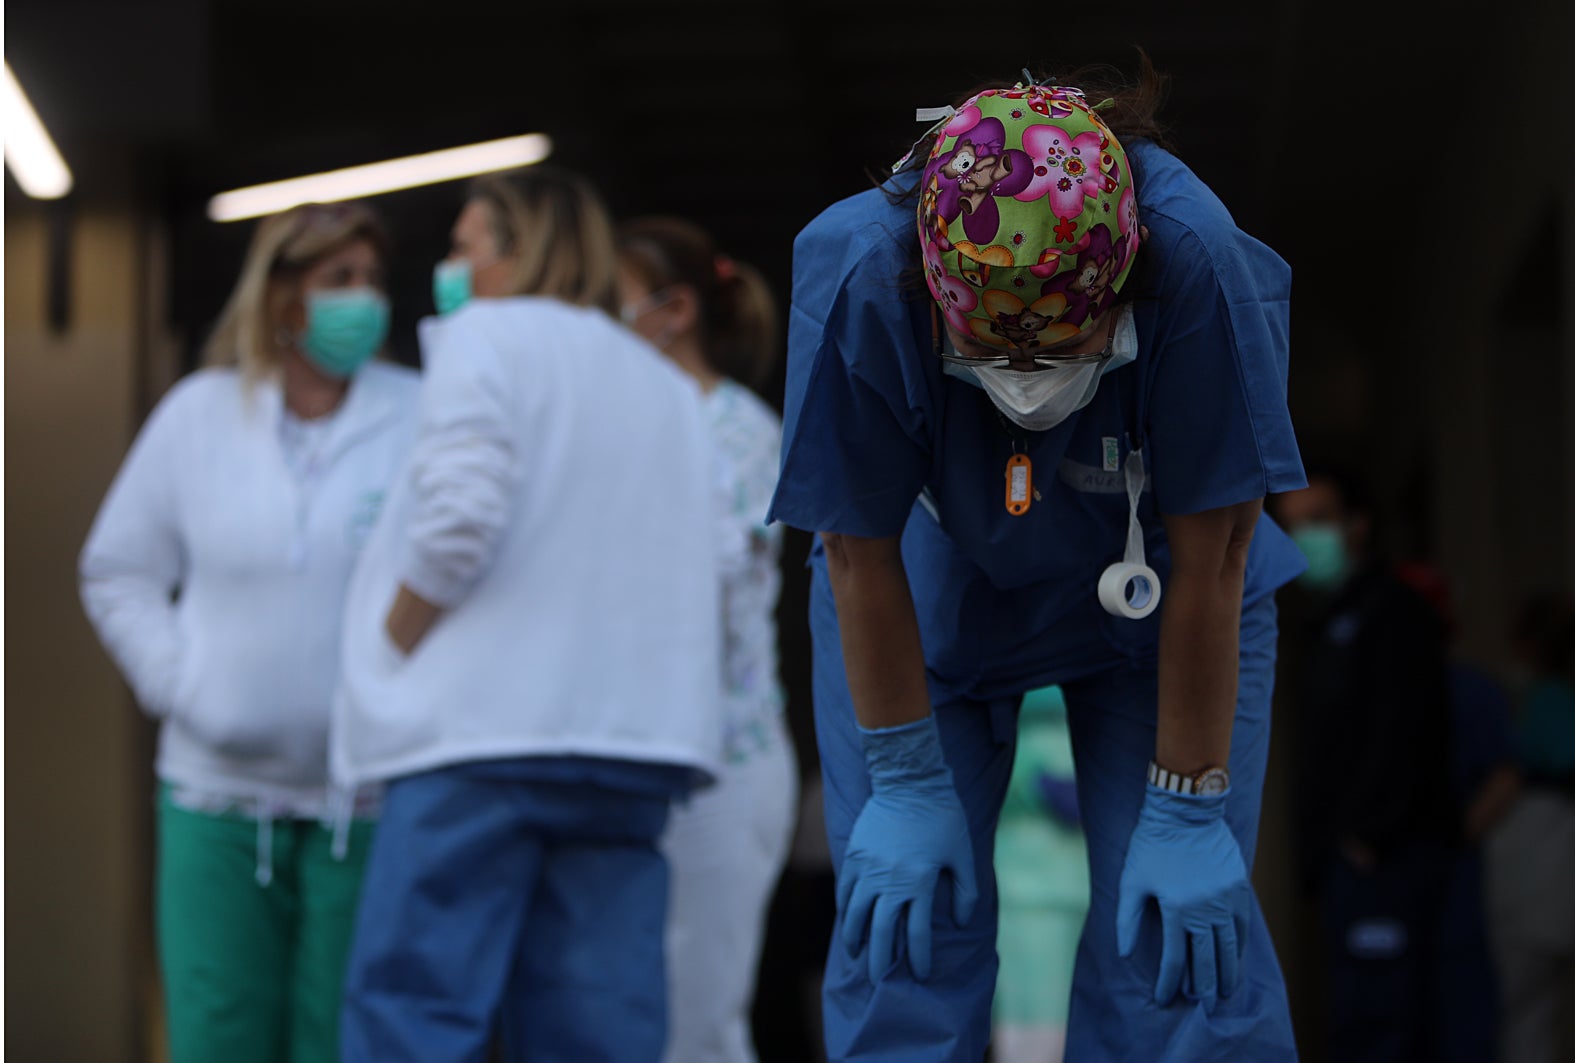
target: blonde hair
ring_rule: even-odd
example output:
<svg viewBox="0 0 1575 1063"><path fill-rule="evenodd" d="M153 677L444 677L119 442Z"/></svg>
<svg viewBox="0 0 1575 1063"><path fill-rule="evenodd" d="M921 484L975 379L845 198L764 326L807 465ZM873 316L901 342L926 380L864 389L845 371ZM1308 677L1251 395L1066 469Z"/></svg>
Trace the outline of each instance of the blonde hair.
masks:
<svg viewBox="0 0 1575 1063"><path fill-rule="evenodd" d="M679 217L653 216L629 220L619 228L619 241L624 263L653 294L678 284L692 288L699 305L699 340L703 356L712 369L747 385L760 387L775 366L779 353L777 303L764 277L752 265L734 260L719 250L711 236L697 224Z"/></svg>
<svg viewBox="0 0 1575 1063"><path fill-rule="evenodd" d="M238 365L249 382L267 375L276 367L285 346L277 340L290 300L296 298L295 282L307 270L327 256L357 240L369 240L381 260L387 261L390 243L385 226L373 208L357 201L326 204L305 204L265 218L256 227L238 281L206 345L204 359L208 365Z"/></svg>
<svg viewBox="0 0 1575 1063"><path fill-rule="evenodd" d="M509 174L484 176L471 183L468 198L488 205L500 253L516 258L508 295L548 295L573 305L597 307L612 314L616 307L617 258L610 215L598 193L584 179L564 171L539 166Z"/></svg>

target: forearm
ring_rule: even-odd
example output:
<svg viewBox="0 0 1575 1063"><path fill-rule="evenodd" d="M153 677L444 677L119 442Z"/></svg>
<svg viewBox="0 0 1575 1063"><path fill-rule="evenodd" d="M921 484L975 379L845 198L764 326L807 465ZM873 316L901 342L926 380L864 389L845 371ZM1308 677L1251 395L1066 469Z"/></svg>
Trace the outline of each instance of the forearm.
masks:
<svg viewBox="0 0 1575 1063"><path fill-rule="evenodd" d="M1519 772L1511 765L1502 765L1491 773L1478 790L1465 815L1464 832L1468 841L1479 842L1503 816L1519 795L1522 787Z"/></svg>
<svg viewBox="0 0 1575 1063"><path fill-rule="evenodd" d="M161 718L172 712L182 665L182 641L174 607L169 592L148 581L125 576L106 577L84 574L80 587L84 608L99 638L147 714Z"/></svg>
<svg viewBox="0 0 1575 1063"><path fill-rule="evenodd" d="M417 482L417 504L410 520L408 540L400 569L401 584L428 601L450 610L458 605L490 567L506 525L509 508L504 484L493 478L480 477L467 481L456 478L445 483L431 475Z"/></svg>
<svg viewBox="0 0 1575 1063"><path fill-rule="evenodd" d="M1189 774L1228 763L1237 692L1241 584L1197 574L1178 578L1173 574L1163 604L1158 663L1158 723L1155 760L1169 770Z"/></svg>
<svg viewBox="0 0 1575 1063"><path fill-rule="evenodd" d="M176 447L180 444L168 403L163 403L135 442L97 514L78 559L79 592L84 611L144 710L158 718L173 712L185 654L185 642L173 596L186 577L185 535L179 517Z"/></svg>
<svg viewBox="0 0 1575 1063"><path fill-rule="evenodd" d="M916 612L896 539L870 539L824 535L829 577L836 602L846 674L858 722L865 729L890 728L929 716L929 699Z"/></svg>
<svg viewBox="0 0 1575 1063"><path fill-rule="evenodd" d="M510 387L486 350L478 347L460 356L438 358L424 385L422 427L410 457L411 502L399 568L400 582L423 599L448 611L458 606L492 564L510 523L523 471L515 452L514 410L508 399Z"/></svg>
<svg viewBox="0 0 1575 1063"><path fill-rule="evenodd" d="M1188 774L1228 763L1236 703L1239 666L1239 634L1247 552L1259 506L1252 505L1181 518L1166 518L1172 541L1173 567L1162 606L1158 670L1158 700L1155 760L1168 770Z"/></svg>

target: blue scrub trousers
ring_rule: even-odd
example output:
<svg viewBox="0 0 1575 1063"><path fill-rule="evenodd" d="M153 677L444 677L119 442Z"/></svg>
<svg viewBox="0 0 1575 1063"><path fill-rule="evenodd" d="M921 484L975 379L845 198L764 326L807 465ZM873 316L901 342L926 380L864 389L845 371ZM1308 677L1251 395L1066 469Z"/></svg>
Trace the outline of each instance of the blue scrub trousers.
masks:
<svg viewBox="0 0 1575 1063"><path fill-rule="evenodd" d="M1481 852L1474 847L1456 853L1452 861L1435 947L1439 962L1437 977L1438 1040L1442 1046L1439 1058L1445 1063L1489 1063L1494 1059L1499 1036L1501 987L1490 943Z"/></svg>
<svg viewBox="0 0 1575 1063"><path fill-rule="evenodd" d="M1090 910L1077 955L1065 1058L1069 1063L1246 1061L1272 1063L1297 1059L1282 975L1255 896L1238 991L1210 1008L1181 996L1163 1008L1153 1002L1160 947L1158 911L1151 908L1132 958L1120 959L1116 946L1117 891L1129 841L1144 797L1147 766L1155 748L1157 673L1150 661L1137 662L1063 684L1092 875ZM874 986L865 963L832 938L823 989L823 1014L828 1060L840 1063L981 1063L989 1040L996 971L997 896L992 861L995 828L1012 767L1019 697L986 702L954 701L933 706L947 760L970 825L981 901L966 928L953 923L950 882L943 876L935 901L931 977L915 982L903 956ZM850 831L871 790L847 685L832 594L822 564L815 563L811 589L815 713L825 790L825 817L833 864L840 873ZM1232 788L1226 817L1251 872L1269 743L1270 708L1277 634L1275 603L1268 596L1243 609L1239 691L1231 758Z"/></svg>
<svg viewBox="0 0 1575 1063"><path fill-rule="evenodd" d="M542 779L525 758L467 763L390 782L366 874L341 1019L343 1063L482 1063L503 1026L509 1030L508 1058L537 1063L659 1063L667 1031L663 933L667 901L667 866L656 845L668 817L670 796L625 792L583 781Z"/></svg>
<svg viewBox="0 0 1575 1063"><path fill-rule="evenodd" d="M1483 923L1479 867L1438 842L1414 841L1384 854L1371 871L1359 871L1337 854L1331 857L1323 879L1323 918L1329 982L1331 1058L1352 1063L1491 1063L1495 1055L1497 983Z"/></svg>

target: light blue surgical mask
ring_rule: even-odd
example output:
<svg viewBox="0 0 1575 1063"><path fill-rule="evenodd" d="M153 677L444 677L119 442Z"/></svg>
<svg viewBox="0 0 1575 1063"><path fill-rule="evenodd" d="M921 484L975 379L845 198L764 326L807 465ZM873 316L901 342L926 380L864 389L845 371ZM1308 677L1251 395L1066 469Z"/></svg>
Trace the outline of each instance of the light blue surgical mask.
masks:
<svg viewBox="0 0 1575 1063"><path fill-rule="evenodd" d="M473 265L466 259L441 260L434 268L433 281L433 294L436 311L441 315L450 313L467 303L473 297L472 280Z"/></svg>
<svg viewBox="0 0 1575 1063"><path fill-rule="evenodd" d="M1306 586L1320 590L1333 590L1345 579L1349 569L1349 558L1342 529L1337 524L1326 522L1313 522L1302 525L1294 531L1290 537L1308 560L1308 568L1298 579Z"/></svg>
<svg viewBox="0 0 1575 1063"><path fill-rule="evenodd" d="M306 297L307 327L300 339L301 352L322 372L336 378L349 378L380 350L389 334L390 308L386 296L370 286L309 292Z"/></svg>
<svg viewBox="0 0 1575 1063"><path fill-rule="evenodd" d="M622 305L619 310L619 317L625 324L634 325L646 314L670 303L675 296L671 286L652 293L634 303Z"/></svg>

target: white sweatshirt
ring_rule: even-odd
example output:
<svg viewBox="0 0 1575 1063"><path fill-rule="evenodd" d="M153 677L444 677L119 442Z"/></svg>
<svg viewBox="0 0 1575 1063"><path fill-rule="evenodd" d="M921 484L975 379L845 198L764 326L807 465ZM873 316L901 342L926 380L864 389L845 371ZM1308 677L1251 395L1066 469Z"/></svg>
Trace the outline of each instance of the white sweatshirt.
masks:
<svg viewBox="0 0 1575 1063"><path fill-rule="evenodd" d="M146 712L161 720L157 766L159 779L205 794L228 795L294 809L323 807L328 779L327 740L331 699L337 684L342 606L355 559L373 527L384 497L414 436L420 377L406 368L374 363L359 371L321 442L317 473L306 481L290 469L280 435L284 409L279 383L265 380L248 389L235 369L205 369L183 379L164 397L141 430L103 502L80 557L80 592L88 616Z"/></svg>
<svg viewBox="0 0 1575 1063"><path fill-rule="evenodd" d="M336 700L331 757L336 780L352 786L472 760L524 756L585 756L692 767L705 779L721 755L721 680L715 476L699 390L656 351L602 313L539 297L480 300L421 325L424 368L420 436L352 582L343 643L343 686ZM401 583L447 611L407 659L390 642L383 621Z"/></svg>

